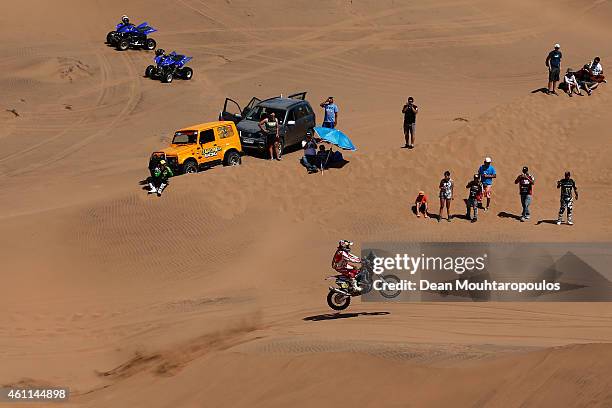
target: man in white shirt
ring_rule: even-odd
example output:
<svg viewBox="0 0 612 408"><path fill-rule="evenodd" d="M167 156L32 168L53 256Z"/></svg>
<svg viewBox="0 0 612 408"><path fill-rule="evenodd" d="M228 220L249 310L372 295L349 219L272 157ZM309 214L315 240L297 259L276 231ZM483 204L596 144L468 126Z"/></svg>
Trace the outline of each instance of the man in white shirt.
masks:
<svg viewBox="0 0 612 408"><path fill-rule="evenodd" d="M594 59L590 64L589 67L590 73L594 76L604 75L603 74L603 69L600 63L600 57L596 56Z"/></svg>
<svg viewBox="0 0 612 408"><path fill-rule="evenodd" d="M575 91L578 95L582 96L579 85L574 72L572 72L571 68L568 68L566 73L564 77L564 81L566 86L566 92L571 98L573 95L573 91Z"/></svg>

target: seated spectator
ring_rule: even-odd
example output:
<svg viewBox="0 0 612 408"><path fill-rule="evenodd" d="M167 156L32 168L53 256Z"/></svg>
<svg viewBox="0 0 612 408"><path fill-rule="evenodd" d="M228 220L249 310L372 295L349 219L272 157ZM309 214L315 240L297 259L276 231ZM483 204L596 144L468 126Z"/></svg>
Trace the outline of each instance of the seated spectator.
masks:
<svg viewBox="0 0 612 408"><path fill-rule="evenodd" d="M328 167L331 161L331 157L330 157L332 152L331 148L328 150L326 150L324 145L322 144L318 147L319 149L317 153L317 158L319 166L321 169L325 168L329 168Z"/></svg>
<svg viewBox="0 0 612 408"><path fill-rule="evenodd" d="M599 83L592 80L592 76L590 70L590 66L587 64L580 70L574 73L580 87L584 88L589 96L593 93L591 92L598 87Z"/></svg>
<svg viewBox="0 0 612 408"><path fill-rule="evenodd" d="M594 59L589 65L589 70L592 76L594 77L598 77L603 76L603 69L600 62L600 57L596 56ZM603 82L606 82L605 79L602 78Z"/></svg>
<svg viewBox="0 0 612 408"><path fill-rule="evenodd" d="M428 200L427 197L423 191L419 191L417 196L415 200L416 213L417 217L420 217L422 213L425 219L429 217L427 211L427 205Z"/></svg>
<svg viewBox="0 0 612 408"><path fill-rule="evenodd" d="M564 77L565 89L566 93L571 97L573 96L573 91L575 90L578 95L582 96L579 85L574 72L572 72L571 68L568 68L566 73Z"/></svg>
<svg viewBox="0 0 612 408"><path fill-rule="evenodd" d="M317 165L317 145L313 138L311 133L309 131L306 135L306 139L302 143L304 154L300 162L307 168L309 174L318 172Z"/></svg>

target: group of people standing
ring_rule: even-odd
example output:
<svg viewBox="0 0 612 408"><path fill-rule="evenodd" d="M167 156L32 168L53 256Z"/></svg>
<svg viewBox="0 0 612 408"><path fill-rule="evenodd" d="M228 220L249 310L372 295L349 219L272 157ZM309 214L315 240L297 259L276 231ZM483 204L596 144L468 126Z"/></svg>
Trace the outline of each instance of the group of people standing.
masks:
<svg viewBox="0 0 612 408"><path fill-rule="evenodd" d="M496 171L492 164L492 159L487 156L477 172L465 187L468 191L466 201L466 218L473 223L477 221L479 208L485 211L489 210L491 202L493 181L497 176ZM578 199L578 189L568 170L562 179L557 182L557 187L560 191L560 207L556 224L561 225L564 213L567 212L567 225L573 225L573 201ZM521 223L529 220L531 215L530 208L532 201L535 178L529 171L528 167L524 166L521 173L517 176L514 183L518 185L520 199L522 210L520 218ZM454 199L454 182L451 177L451 173L447 169L439 184L439 193L440 205L437 219L439 223L442 219L443 210L446 209L447 221L451 222L451 204ZM429 218L428 209L428 198L424 191L419 191L414 203L417 217Z"/></svg>
<svg viewBox="0 0 612 408"><path fill-rule="evenodd" d="M596 56L591 62L586 64L579 70L575 71L571 68L567 68L562 84L559 85L559 89L563 89L571 98L574 93L582 96L581 88L585 90L590 97L593 90L597 88L599 84L607 82L603 74L603 70L600 57ZM555 90L560 79L562 53L560 49L560 44L557 43L547 56L545 63L549 71L548 86L545 93L557 95Z"/></svg>

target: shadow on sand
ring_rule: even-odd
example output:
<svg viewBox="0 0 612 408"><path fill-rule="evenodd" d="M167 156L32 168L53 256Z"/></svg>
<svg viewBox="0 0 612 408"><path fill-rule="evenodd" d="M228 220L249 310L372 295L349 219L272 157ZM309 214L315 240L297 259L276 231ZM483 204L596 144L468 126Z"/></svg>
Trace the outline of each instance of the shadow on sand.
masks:
<svg viewBox="0 0 612 408"><path fill-rule="evenodd" d="M514 214L506 212L500 212L499 214L498 212L498 217L503 218L510 218L519 221L521 220L521 216Z"/></svg>
<svg viewBox="0 0 612 408"><path fill-rule="evenodd" d="M321 321L341 319L350 318L355 318L361 316L376 316L389 315L390 312L383 311L381 312L370 312L348 313L331 313L311 316L303 318L304 321Z"/></svg>

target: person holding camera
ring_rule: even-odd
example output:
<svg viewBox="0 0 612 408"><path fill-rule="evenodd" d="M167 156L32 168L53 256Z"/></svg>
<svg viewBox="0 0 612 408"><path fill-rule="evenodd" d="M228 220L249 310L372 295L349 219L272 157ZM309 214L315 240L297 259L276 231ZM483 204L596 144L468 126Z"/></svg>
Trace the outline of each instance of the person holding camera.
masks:
<svg viewBox="0 0 612 408"><path fill-rule="evenodd" d="M530 212L529 207L532 201L533 187L535 183L535 177L529 173L529 170L527 166L524 166L520 175L515 179L515 184L518 184L522 208L522 214L520 220L522 222L524 222L530 218Z"/></svg>
<svg viewBox="0 0 612 408"><path fill-rule="evenodd" d="M319 105L324 109L324 119L322 125L322 127L328 128L335 129L337 125L338 113L339 110L337 105L334 102L333 96L329 96L326 101L325 101Z"/></svg>
<svg viewBox="0 0 612 408"><path fill-rule="evenodd" d="M404 125L405 147L410 149L414 148L415 136L416 120L416 116L418 112L418 107L414 103L414 97L409 97L406 104L403 107L402 112L404 115Z"/></svg>

